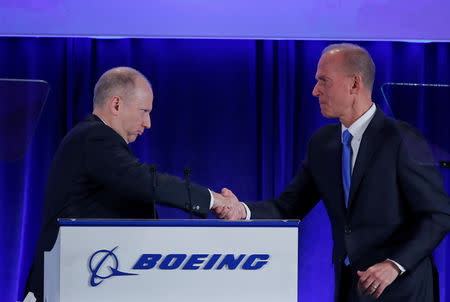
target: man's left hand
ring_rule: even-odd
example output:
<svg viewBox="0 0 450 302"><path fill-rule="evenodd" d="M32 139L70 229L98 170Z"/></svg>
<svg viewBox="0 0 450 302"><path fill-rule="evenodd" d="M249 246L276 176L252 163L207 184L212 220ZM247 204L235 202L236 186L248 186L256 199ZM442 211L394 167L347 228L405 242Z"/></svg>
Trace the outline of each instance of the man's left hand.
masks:
<svg viewBox="0 0 450 302"><path fill-rule="evenodd" d="M387 260L380 263L375 264L364 271L357 271L358 277L359 275L358 288L362 294L373 297L376 299L379 298L387 286L388 286L396 279L400 272L399 270L393 262Z"/></svg>

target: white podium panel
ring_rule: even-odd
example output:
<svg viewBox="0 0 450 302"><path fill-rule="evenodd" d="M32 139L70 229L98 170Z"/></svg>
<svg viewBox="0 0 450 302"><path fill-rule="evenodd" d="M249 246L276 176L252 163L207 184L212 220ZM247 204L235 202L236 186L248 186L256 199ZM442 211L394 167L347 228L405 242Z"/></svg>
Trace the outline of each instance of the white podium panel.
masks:
<svg viewBox="0 0 450 302"><path fill-rule="evenodd" d="M90 220L63 220L61 224L58 238L52 251L45 253L45 278L44 293L46 302L133 301L218 301L297 301L298 279L298 222L288 221L257 221L235 222L212 220L127 221L119 220L102 221Z"/></svg>

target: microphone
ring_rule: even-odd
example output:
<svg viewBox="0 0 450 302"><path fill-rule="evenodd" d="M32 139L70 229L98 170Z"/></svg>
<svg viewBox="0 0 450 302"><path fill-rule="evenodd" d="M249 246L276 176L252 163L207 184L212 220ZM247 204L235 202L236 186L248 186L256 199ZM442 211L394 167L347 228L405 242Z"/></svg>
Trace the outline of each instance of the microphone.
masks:
<svg viewBox="0 0 450 302"><path fill-rule="evenodd" d="M157 219L156 208L156 195L157 177L157 169L155 164L152 164L150 167L152 178L153 183L152 184L153 198L152 202L153 206L153 218L156 219Z"/></svg>
<svg viewBox="0 0 450 302"><path fill-rule="evenodd" d="M439 164L440 167L443 168L448 168L446 169L450 168L450 161L440 161Z"/></svg>
<svg viewBox="0 0 450 302"><path fill-rule="evenodd" d="M187 190L188 194L189 208L190 219L193 219L192 208L191 190L190 178L190 174L191 172L189 167L187 165L184 169L184 174L186 181Z"/></svg>

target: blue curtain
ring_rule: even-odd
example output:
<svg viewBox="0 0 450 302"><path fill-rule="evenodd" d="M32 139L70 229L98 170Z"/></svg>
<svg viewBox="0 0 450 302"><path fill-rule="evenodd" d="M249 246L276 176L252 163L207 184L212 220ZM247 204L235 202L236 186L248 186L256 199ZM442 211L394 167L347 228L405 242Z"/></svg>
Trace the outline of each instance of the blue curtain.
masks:
<svg viewBox="0 0 450 302"><path fill-rule="evenodd" d="M51 160L58 145L68 130L92 110L92 92L96 81L103 72L112 67L123 65L134 67L144 73L152 83L155 96L151 129L132 146L137 156L146 162L155 163L160 171L182 176L184 166L191 166L193 181L218 191L224 186L231 188L241 200L258 200L272 197L280 193L290 181L303 159L310 134L330 121L322 117L316 100L311 94L315 81L314 77L321 50L331 42L315 41L196 40L164 39L19 38L0 38L0 78L23 78L42 79L48 82L51 89L27 153L23 158L0 163L1 244L0 249L0 295L5 302L21 299L25 280L30 267L42 220L43 198L46 178ZM377 69L373 100L380 105L383 101L379 88L383 82L430 82L449 83L450 67L449 63L450 47L445 43L422 44L393 42L360 42L373 56ZM302 222L300 231L299 296L302 301L332 301L334 281L331 260L331 238L330 225L323 204L319 203ZM450 271L450 243L447 237L435 253L441 280L441 301L450 301ZM189 218L181 210L159 207L160 218ZM2 147L7 147L10 141L0 137ZM449 193L449 176L445 174L445 187ZM7 100L1 100L1 108L7 105ZM447 123L439 127L449 128Z"/></svg>

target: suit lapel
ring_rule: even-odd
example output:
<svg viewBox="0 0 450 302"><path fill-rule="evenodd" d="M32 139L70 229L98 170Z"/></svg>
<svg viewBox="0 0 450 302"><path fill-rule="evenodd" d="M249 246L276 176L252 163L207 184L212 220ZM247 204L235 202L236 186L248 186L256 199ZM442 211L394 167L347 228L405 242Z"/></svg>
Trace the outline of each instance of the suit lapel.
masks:
<svg viewBox="0 0 450 302"><path fill-rule="evenodd" d="M115 134L115 135L124 147L125 146L129 153L134 154L131 148L120 135L119 133L115 131L112 127L108 126L105 122L96 115L94 114L90 114L86 117L85 121L95 121L110 128Z"/></svg>
<svg viewBox="0 0 450 302"><path fill-rule="evenodd" d="M383 138L380 132L384 123L386 117L382 111L377 107L376 113L364 133L361 141L356 160L351 179L351 184L350 189L348 207L351 211L353 200L358 188L365 173L368 165L369 165L373 156L381 145L383 140Z"/></svg>
<svg viewBox="0 0 450 302"><path fill-rule="evenodd" d="M331 138L327 144L326 153L323 160L325 164L324 169L326 172L328 183L337 185L330 186L330 196L333 196L337 205L337 206L342 213L344 218L346 211L343 186L341 169L342 159L341 126L339 122L333 131Z"/></svg>

